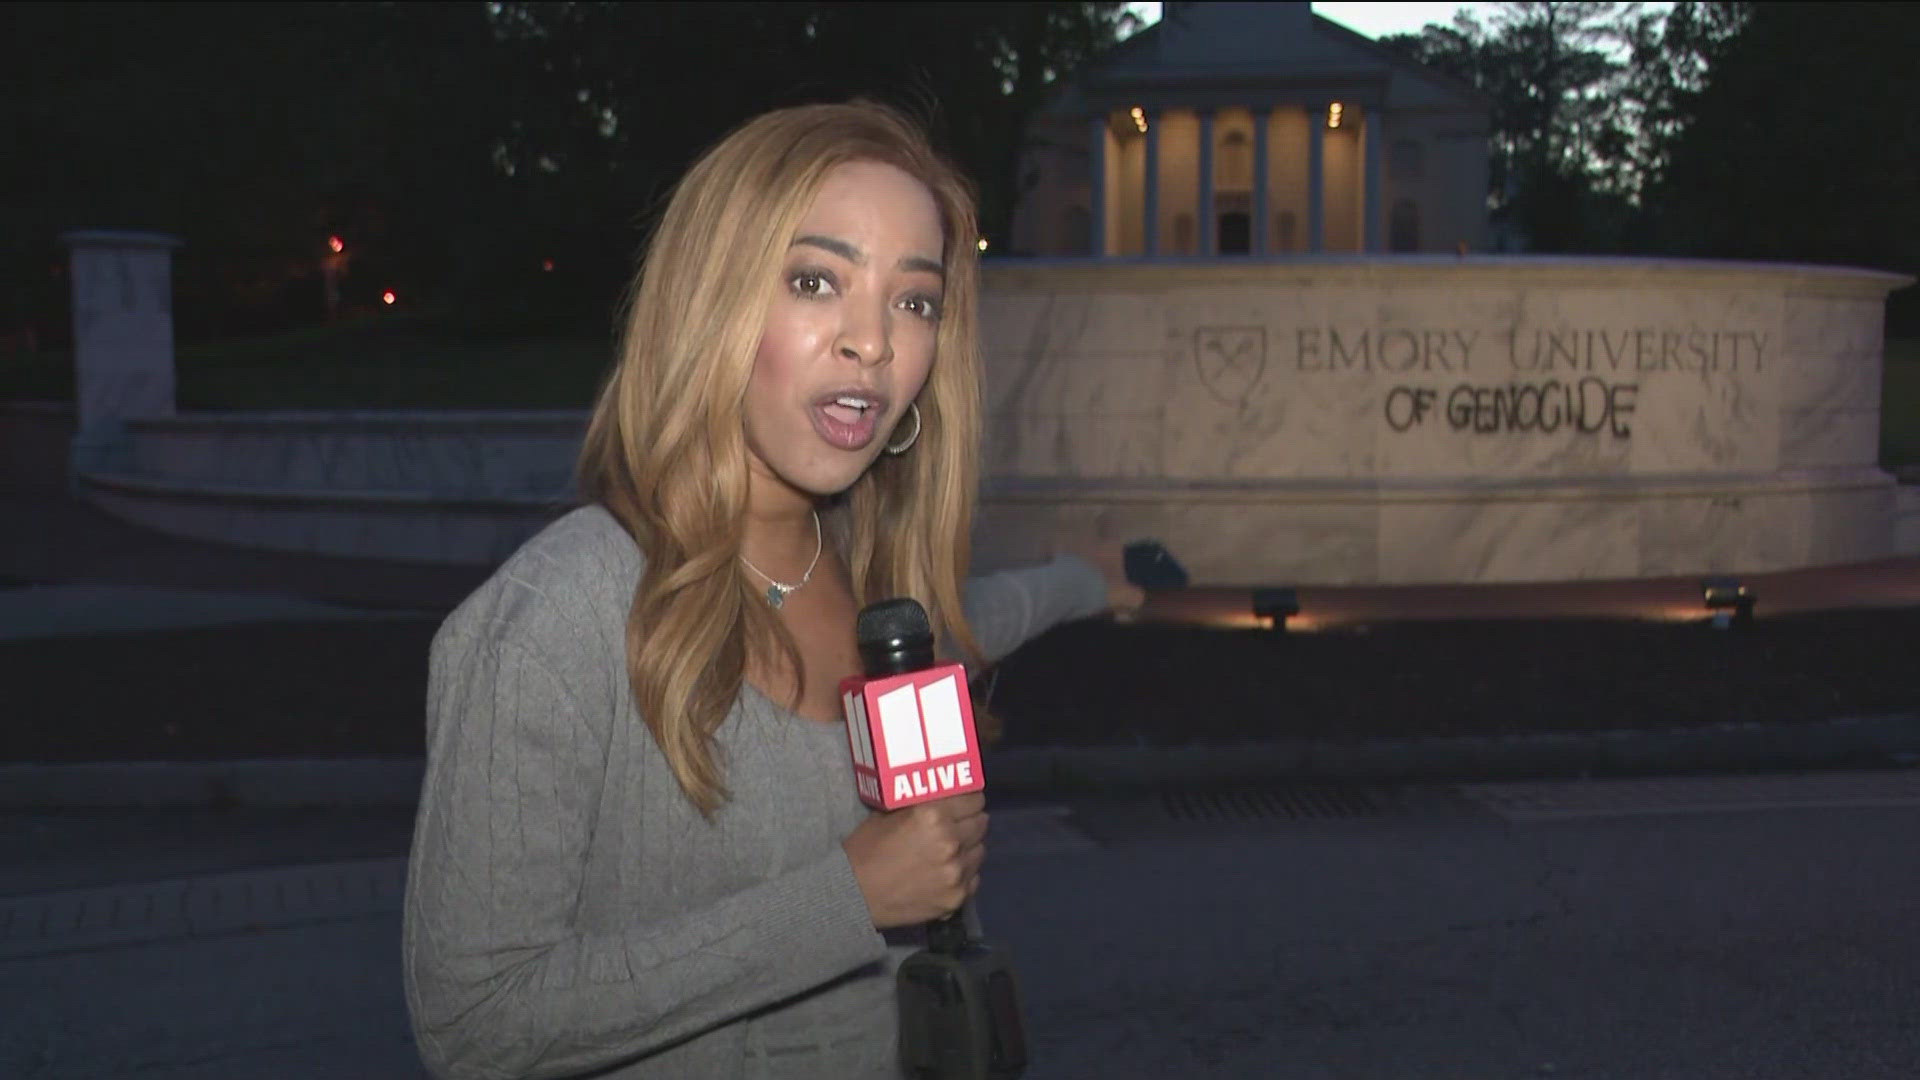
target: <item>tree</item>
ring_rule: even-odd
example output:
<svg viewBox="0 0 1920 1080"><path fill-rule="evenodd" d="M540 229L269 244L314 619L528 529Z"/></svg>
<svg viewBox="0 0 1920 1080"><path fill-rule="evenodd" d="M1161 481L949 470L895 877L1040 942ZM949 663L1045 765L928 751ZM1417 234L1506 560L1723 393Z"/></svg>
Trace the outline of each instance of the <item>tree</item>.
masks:
<svg viewBox="0 0 1920 1080"><path fill-rule="evenodd" d="M982 224L988 236L1003 235L1018 193L1019 134L1057 81L1116 40L1130 17L1119 3L948 3L883 5L857 3L660 5L519 3L494 5L497 26L515 57L515 108L510 135L501 143L502 164L537 203L566 190L566 206L634 209L653 204L699 151L735 124L765 109L800 102L867 96L890 102L920 117L980 187ZM726 66L716 70L710 43L725 42Z"/></svg>
<svg viewBox="0 0 1920 1080"><path fill-rule="evenodd" d="M1673 148L1684 132L1713 67L1744 20L1751 4L1735 2L1682 2L1661 13L1638 13L1626 24L1627 72L1620 88L1621 103L1630 133L1629 157L1637 177L1636 194L1641 195L1663 183Z"/></svg>
<svg viewBox="0 0 1920 1080"><path fill-rule="evenodd" d="M1684 137L1712 72L1747 16L1751 3L1718 1L1705 3L1679 2L1663 13L1640 13L1627 25L1628 71L1618 95L1629 130L1628 155L1637 178L1635 190L1636 211L1626 223L1622 246L1633 251L1662 252L1673 250L1673 230L1664 217L1664 198L1674 149Z"/></svg>
<svg viewBox="0 0 1920 1080"><path fill-rule="evenodd" d="M1920 175L1920 133L1909 119L1920 106L1920 80L1914 70L1910 47L1920 40L1920 8L1870 4L1757 4L1715 60L1709 80L1692 104L1694 116L1674 146L1671 178L1663 192L1668 223L1679 233L1680 246L1689 252L1729 257L1839 262L1910 270L1920 265L1920 198L1915 198L1915 178Z"/></svg>
<svg viewBox="0 0 1920 1080"><path fill-rule="evenodd" d="M489 178L478 130L488 109L488 31L480 5L320 4L266 5L154 4L150 5L13 5L0 32L0 59L19 80L0 117L20 150L0 160L0 194L10 246L39 260L57 260L57 233L75 227L154 228L183 236L176 274L178 321L185 336L202 336L311 319L320 309L318 261L329 233L345 235L356 251L355 285L378 290L373 267L417 292L443 271L458 226L485 219L477 196Z"/></svg>
<svg viewBox="0 0 1920 1080"><path fill-rule="evenodd" d="M862 95L899 103L929 119L944 147L979 184L989 236L1001 229L1013 203L1018 136L1050 84L1116 38L1124 17L1120 3L761 4L734 3L461 3L11 5L0 10L0 67L18 87L0 100L0 119L16 151L0 158L0 254L13 274L39 273L59 259L56 235L71 227L151 227L184 235L177 271L179 326L187 338L314 320L319 312L318 262L329 234L342 235L354 253L351 280L363 289L393 285L414 303L500 320L569 312L602 321L629 273L647 217L696 154L742 120L773 106ZM38 295L9 305L45 309Z"/></svg>
<svg viewBox="0 0 1920 1080"><path fill-rule="evenodd" d="M1641 15L1638 4L1514 2L1499 5L1486 23L1463 10L1449 27L1430 23L1421 34L1381 38L1382 43L1471 84L1493 99L1490 203L1497 226L1520 236L1532 249L1555 251L1608 249L1614 245L1619 220L1639 195L1643 180L1635 159L1632 119L1619 94L1630 70L1621 56L1630 27Z"/></svg>

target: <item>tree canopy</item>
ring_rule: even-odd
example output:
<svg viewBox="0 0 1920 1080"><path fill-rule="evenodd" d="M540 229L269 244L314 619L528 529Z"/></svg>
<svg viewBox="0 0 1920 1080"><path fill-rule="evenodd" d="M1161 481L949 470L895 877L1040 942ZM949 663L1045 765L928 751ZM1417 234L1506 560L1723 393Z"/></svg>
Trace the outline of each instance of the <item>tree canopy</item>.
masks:
<svg viewBox="0 0 1920 1080"><path fill-rule="evenodd" d="M1920 6L1873 3L1677 3L1665 12L1648 11L1636 3L1500 3L1485 21L1466 14L1383 43L1472 83L1493 99L1492 189L1488 195L1497 227L1525 250L1634 253L1849 264L1915 273L1920 267L1920 128L1905 119L1920 106L1920 74L1909 54L1920 41ZM1920 298L1910 289L1895 294L1889 309L1898 324L1920 324Z"/></svg>
<svg viewBox="0 0 1920 1080"><path fill-rule="evenodd" d="M1737 25L1739 5L1680 3L1667 13L1649 12L1637 3L1583 2L1513 2L1496 5L1485 21L1463 9L1450 25L1430 24L1420 34L1388 36L1383 44L1454 75L1486 93L1493 103L1489 206L1508 244L1541 251L1616 251L1636 247L1638 215L1650 192L1661 184L1673 144L1687 126L1689 104L1706 79L1708 54Z"/></svg>
<svg viewBox="0 0 1920 1080"><path fill-rule="evenodd" d="M1 300L11 318L44 306L59 231L79 227L159 228L184 236L178 267L179 317L190 336L316 316L321 292L313 281L328 236L346 240L352 289L397 291L479 316L604 313L630 269L649 213L695 155L732 126L771 106L862 96L893 102L927 121L937 140L980 185L986 234L1002 236L1017 192L1018 133L1055 83L1119 36L1132 19L1118 3L471 3L9 5L0 11L0 66L10 82L0 112L16 151L0 159L0 252L13 286Z"/></svg>
<svg viewBox="0 0 1920 1080"><path fill-rule="evenodd" d="M0 7L0 122L11 137L0 171L0 325L42 316L51 337L62 332L59 231L82 227L160 228L184 236L176 280L182 333L202 337L317 318L317 271L328 236L343 236L353 257L348 287L362 300L384 287L475 321L602 317L628 274L648 217L695 154L740 120L777 105L864 95L899 104L927 120L937 139L979 184L986 235L1003 241L1019 190L1023 127L1056 86L1124 33L1132 18L1119 3L327 3L283 4L17 4ZM1920 270L1920 129L1905 119L1920 102L1920 73L1907 55L1920 38L1920 7L1898 4L1683 2L1659 11L1630 2L1512 2L1384 43L1479 87L1494 103L1490 207L1503 242L1514 250L1635 253L1843 263ZM1920 300L1896 294L1895 310L1920 312Z"/></svg>

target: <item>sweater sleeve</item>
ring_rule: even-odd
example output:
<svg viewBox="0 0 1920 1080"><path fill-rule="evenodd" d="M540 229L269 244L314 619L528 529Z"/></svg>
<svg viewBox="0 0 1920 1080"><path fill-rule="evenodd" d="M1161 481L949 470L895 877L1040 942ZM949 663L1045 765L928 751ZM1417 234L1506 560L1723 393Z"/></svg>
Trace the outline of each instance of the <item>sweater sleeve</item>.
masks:
<svg viewBox="0 0 1920 1080"><path fill-rule="evenodd" d="M810 989L885 955L846 856L837 847L824 857L691 910L594 934L577 928L572 917L582 888L613 710L592 688L610 685L605 676L564 678L541 650L490 634L443 634L433 648L429 685L429 754L404 906L403 964L409 1005L420 1053L434 1074L443 1077L553 1077L593 1071L647 1054L753 1010Z"/></svg>
<svg viewBox="0 0 1920 1080"><path fill-rule="evenodd" d="M964 604L968 620L988 662L996 661L1058 624L1104 612L1108 605L1106 582L1095 567L1076 556L1062 555L1043 565L999 572L967 581Z"/></svg>

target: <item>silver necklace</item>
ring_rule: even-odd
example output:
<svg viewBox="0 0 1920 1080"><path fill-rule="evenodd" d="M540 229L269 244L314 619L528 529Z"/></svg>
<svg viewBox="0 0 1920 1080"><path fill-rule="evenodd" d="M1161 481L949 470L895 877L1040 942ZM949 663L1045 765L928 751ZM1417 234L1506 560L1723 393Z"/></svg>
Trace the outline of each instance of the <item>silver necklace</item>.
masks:
<svg viewBox="0 0 1920 1080"><path fill-rule="evenodd" d="M787 595L808 584L822 550L822 538L820 520L816 509L812 514L816 537L816 549L808 567L799 581L790 585L773 578L750 562L743 553L738 557L744 565L769 583L764 595L768 604L775 609L781 608Z"/></svg>

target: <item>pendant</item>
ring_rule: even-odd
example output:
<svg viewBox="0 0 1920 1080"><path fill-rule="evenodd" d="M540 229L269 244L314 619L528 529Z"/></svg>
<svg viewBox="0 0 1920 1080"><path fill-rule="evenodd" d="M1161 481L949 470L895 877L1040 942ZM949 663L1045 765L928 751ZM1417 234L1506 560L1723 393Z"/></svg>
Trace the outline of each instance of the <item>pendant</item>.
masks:
<svg viewBox="0 0 1920 1080"><path fill-rule="evenodd" d="M769 605L773 608L778 609L782 607L787 590L782 589L778 584L770 584L766 592L766 598Z"/></svg>

